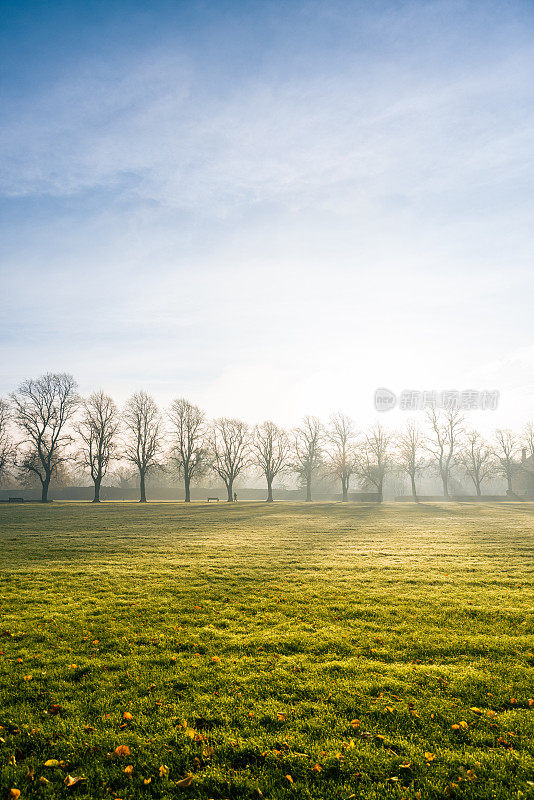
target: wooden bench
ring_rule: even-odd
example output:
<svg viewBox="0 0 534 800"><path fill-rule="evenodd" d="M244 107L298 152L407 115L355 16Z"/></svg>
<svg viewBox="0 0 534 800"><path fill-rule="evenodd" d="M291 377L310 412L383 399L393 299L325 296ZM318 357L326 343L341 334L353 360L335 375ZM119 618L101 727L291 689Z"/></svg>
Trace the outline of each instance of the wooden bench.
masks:
<svg viewBox="0 0 534 800"><path fill-rule="evenodd" d="M9 497L8 500L8 502L13 503L20 503L24 502L24 498L22 497Z"/></svg>
<svg viewBox="0 0 534 800"><path fill-rule="evenodd" d="M208 497L207 500L208 504L210 501L214 501L219 502L219 498L217 497Z"/></svg>

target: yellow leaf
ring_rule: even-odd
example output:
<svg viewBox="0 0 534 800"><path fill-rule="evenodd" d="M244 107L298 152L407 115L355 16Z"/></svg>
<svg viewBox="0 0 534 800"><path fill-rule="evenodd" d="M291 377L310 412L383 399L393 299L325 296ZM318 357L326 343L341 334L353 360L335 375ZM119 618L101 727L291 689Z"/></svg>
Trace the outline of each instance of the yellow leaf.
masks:
<svg viewBox="0 0 534 800"><path fill-rule="evenodd" d="M195 735L195 733L194 729L190 728L185 728L184 733L188 738L193 739L194 739Z"/></svg>
<svg viewBox="0 0 534 800"><path fill-rule="evenodd" d="M161 765L159 768L159 775L161 778L170 776L169 775L169 767L165 765Z"/></svg>
<svg viewBox="0 0 534 800"><path fill-rule="evenodd" d="M184 778L178 781L177 781L175 785L180 788L186 788L190 786L192 782L193 778L193 774L187 774Z"/></svg>
<svg viewBox="0 0 534 800"><path fill-rule="evenodd" d="M219 663L221 659L220 658L219 656L212 656L211 659L212 662L215 663Z"/></svg>
<svg viewBox="0 0 534 800"><path fill-rule="evenodd" d="M85 780L85 778L81 776L71 776L69 773L64 780L64 784L68 787L66 788L71 788L75 786L81 782Z"/></svg>
<svg viewBox="0 0 534 800"><path fill-rule="evenodd" d="M42 776L39 778L39 782L45 784L47 784L51 782L43 776Z"/></svg>
<svg viewBox="0 0 534 800"><path fill-rule="evenodd" d="M143 784L145 785L149 785L153 779L150 777L148 778L143 779Z"/></svg>
<svg viewBox="0 0 534 800"><path fill-rule="evenodd" d="M11 788L10 791L9 796L10 800L18 800L21 794L21 791L17 788Z"/></svg>
<svg viewBox="0 0 534 800"><path fill-rule="evenodd" d="M318 772L320 772L322 771L322 767L317 763L313 766L312 771Z"/></svg>
<svg viewBox="0 0 534 800"><path fill-rule="evenodd" d="M467 730L468 728L469 727L467 722L462 720L459 724L460 724L460 726L463 730Z"/></svg>
<svg viewBox="0 0 534 800"><path fill-rule="evenodd" d="M482 714L483 713L481 709L477 707L471 707L470 710L474 713L478 715Z"/></svg>
<svg viewBox="0 0 534 800"><path fill-rule="evenodd" d="M133 715L129 712L124 712L123 716L123 720L128 721L134 720L133 719Z"/></svg>
<svg viewBox="0 0 534 800"><path fill-rule="evenodd" d="M124 772L127 776L131 776L133 772L133 765L128 765L124 768Z"/></svg>
<svg viewBox="0 0 534 800"><path fill-rule="evenodd" d="M53 768L58 767L60 766L60 762L58 760L54 759L50 759L46 761L45 760L44 766L48 768Z"/></svg>
<svg viewBox="0 0 534 800"><path fill-rule="evenodd" d="M424 755L426 760L429 761L433 761L435 758L435 754L431 752L425 752Z"/></svg>
<svg viewBox="0 0 534 800"><path fill-rule="evenodd" d="M292 784L295 782L290 774L288 774L285 776L289 783Z"/></svg>

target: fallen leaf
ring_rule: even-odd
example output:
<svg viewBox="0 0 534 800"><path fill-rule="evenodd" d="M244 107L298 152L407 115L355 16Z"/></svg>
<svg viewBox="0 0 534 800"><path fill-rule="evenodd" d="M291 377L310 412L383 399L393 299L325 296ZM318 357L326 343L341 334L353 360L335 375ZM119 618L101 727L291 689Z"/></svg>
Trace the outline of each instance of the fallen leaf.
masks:
<svg viewBox="0 0 534 800"><path fill-rule="evenodd" d="M295 782L290 774L288 774L285 776L289 783L292 784Z"/></svg>
<svg viewBox="0 0 534 800"><path fill-rule="evenodd" d="M82 782L86 780L85 777L79 776L72 776L68 774L63 781L67 788L71 788Z"/></svg>
<svg viewBox="0 0 534 800"><path fill-rule="evenodd" d="M148 778L143 779L143 784L145 785L149 785L153 779L150 777Z"/></svg>
<svg viewBox="0 0 534 800"><path fill-rule="evenodd" d="M312 771L319 772L323 771L322 770L322 767L317 763L312 767Z"/></svg>
<svg viewBox="0 0 534 800"><path fill-rule="evenodd" d="M115 748L115 754L120 757L130 755L130 749L128 745L119 745L119 746Z"/></svg>
<svg viewBox="0 0 534 800"><path fill-rule="evenodd" d="M212 656L211 659L212 662L215 663L219 663L221 659L220 658L219 656Z"/></svg>
<svg viewBox="0 0 534 800"><path fill-rule="evenodd" d="M56 715L60 713L63 709L63 707L59 704L54 704L48 709L48 713L51 715Z"/></svg>
<svg viewBox="0 0 534 800"><path fill-rule="evenodd" d="M431 752L425 752L424 755L426 760L429 761L433 761L435 758L435 754Z"/></svg>
<svg viewBox="0 0 534 800"><path fill-rule="evenodd" d="M131 776L133 772L133 765L128 765L124 768L124 772L127 776Z"/></svg>
<svg viewBox="0 0 534 800"><path fill-rule="evenodd" d="M18 800L21 794L21 791L17 788L11 788L10 791L9 796L10 800Z"/></svg>
<svg viewBox="0 0 534 800"><path fill-rule="evenodd" d="M476 707L471 707L470 710L474 713L478 715L480 715L483 713L481 709Z"/></svg>
<svg viewBox="0 0 534 800"><path fill-rule="evenodd" d="M48 768L55 768L60 766L60 762L56 759L50 759L44 762L44 766Z"/></svg>
<svg viewBox="0 0 534 800"><path fill-rule="evenodd" d="M193 774L188 774L182 779L176 782L175 785L176 786L180 788L186 788L190 786L192 782L193 778Z"/></svg>
<svg viewBox="0 0 534 800"><path fill-rule="evenodd" d="M47 784L51 782L43 776L42 776L39 778L39 782L45 784Z"/></svg>
<svg viewBox="0 0 534 800"><path fill-rule="evenodd" d="M169 775L169 767L165 765L161 765L159 768L159 775L161 778L170 776Z"/></svg>
<svg viewBox="0 0 534 800"><path fill-rule="evenodd" d="M95 728L89 725L87 725L84 727L84 731L90 733L94 732L95 730Z"/></svg>
<svg viewBox="0 0 534 800"><path fill-rule="evenodd" d="M124 712L123 716L123 720L128 721L134 720L133 719L133 715L129 712Z"/></svg>

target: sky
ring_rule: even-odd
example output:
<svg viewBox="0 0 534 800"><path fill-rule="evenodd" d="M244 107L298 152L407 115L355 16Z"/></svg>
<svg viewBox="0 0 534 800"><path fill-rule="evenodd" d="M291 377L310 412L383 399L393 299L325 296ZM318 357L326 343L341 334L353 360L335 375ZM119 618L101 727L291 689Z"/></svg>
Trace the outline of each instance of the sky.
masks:
<svg viewBox="0 0 534 800"><path fill-rule="evenodd" d="M1 2L0 59L0 395L13 390L21 380L49 371L72 372L84 394L102 387L120 403L143 387L165 408L174 397L185 396L214 416L229 415L253 422L268 418L292 426L304 414L328 415L342 409L362 428L376 420L374 389L499 390L499 409L472 414L474 425L519 427L534 416L534 240L534 2L504 2L291 0L106 2ZM399 425L406 413L393 410L380 419Z"/></svg>

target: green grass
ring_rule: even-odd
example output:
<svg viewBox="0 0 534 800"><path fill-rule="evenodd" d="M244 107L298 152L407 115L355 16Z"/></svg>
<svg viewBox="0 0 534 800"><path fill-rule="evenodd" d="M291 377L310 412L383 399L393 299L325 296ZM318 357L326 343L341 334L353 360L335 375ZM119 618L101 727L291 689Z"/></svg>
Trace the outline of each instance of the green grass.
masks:
<svg viewBox="0 0 534 800"><path fill-rule="evenodd" d="M0 799L16 786L24 797L133 798L441 798L534 798L534 669L533 604L534 506L527 504L467 505L239 504L235 505L125 504L56 504L0 507L0 566L2 578L0 634ZM72 789L63 784L68 774L86 778ZM128 745L131 755L115 755L119 745ZM43 766L51 758L60 766Z"/></svg>

